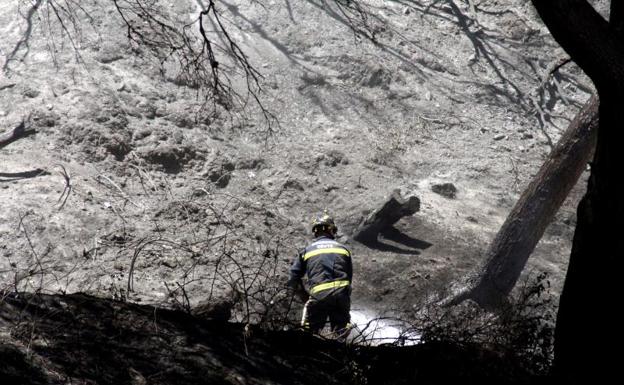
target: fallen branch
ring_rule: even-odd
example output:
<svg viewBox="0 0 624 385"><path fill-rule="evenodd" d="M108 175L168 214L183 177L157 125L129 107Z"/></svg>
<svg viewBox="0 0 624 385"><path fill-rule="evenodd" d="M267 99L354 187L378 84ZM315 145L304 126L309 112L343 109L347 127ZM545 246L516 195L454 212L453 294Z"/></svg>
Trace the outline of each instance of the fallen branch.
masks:
<svg viewBox="0 0 624 385"><path fill-rule="evenodd" d="M18 140L35 134L36 132L35 130L26 128L26 120L22 120L22 122L16 127L0 135L0 149L1 149L10 144Z"/></svg>

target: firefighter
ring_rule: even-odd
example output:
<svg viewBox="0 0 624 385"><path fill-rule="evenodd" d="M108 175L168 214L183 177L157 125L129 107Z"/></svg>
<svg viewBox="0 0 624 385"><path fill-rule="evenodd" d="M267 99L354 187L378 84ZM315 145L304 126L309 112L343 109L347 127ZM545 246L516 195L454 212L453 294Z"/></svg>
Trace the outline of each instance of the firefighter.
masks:
<svg viewBox="0 0 624 385"><path fill-rule="evenodd" d="M302 328L317 334L325 325L329 317L332 333L340 340L345 340L350 328L350 302L352 275L352 263L350 251L343 245L335 240L337 229L333 218L325 212L314 218L312 224L313 242L300 251L290 270L290 278L288 284L305 303L302 318ZM307 279L307 286L303 284L302 279L305 275Z"/></svg>

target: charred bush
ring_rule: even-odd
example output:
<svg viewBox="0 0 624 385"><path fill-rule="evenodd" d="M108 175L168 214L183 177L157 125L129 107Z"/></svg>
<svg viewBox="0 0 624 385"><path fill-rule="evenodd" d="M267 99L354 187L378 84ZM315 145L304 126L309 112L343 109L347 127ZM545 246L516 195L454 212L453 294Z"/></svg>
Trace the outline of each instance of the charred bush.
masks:
<svg viewBox="0 0 624 385"><path fill-rule="evenodd" d="M448 344L463 348L472 349L476 348L486 356L494 355L498 360L486 360L478 366L480 370L494 373L503 370L509 378L516 378L520 382L547 376L552 364L555 320L555 312L552 297L549 291L550 284L546 273L542 273L530 281L525 282L515 295L509 299L508 303L496 312L489 312L479 307L476 303L469 301L457 306L448 308L422 308L416 316L423 344Z"/></svg>

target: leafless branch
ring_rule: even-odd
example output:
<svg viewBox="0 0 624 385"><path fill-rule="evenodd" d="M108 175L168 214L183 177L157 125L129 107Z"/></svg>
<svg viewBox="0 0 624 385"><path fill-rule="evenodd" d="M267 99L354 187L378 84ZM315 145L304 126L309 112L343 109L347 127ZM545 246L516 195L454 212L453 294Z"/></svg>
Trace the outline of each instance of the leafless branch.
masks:
<svg viewBox="0 0 624 385"><path fill-rule="evenodd" d="M61 168L60 172L64 179L65 184L62 192L57 202L57 203L61 203L58 209L62 210L71 194L73 188L71 182L71 178L65 167L61 164L57 164L55 165Z"/></svg>

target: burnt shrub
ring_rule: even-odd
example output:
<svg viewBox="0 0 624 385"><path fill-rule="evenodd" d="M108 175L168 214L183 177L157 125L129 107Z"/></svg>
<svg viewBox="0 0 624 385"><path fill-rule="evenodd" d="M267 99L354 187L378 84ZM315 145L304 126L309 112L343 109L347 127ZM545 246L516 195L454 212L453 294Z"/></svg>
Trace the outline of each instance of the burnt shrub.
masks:
<svg viewBox="0 0 624 385"><path fill-rule="evenodd" d="M487 356L496 356L498 360L487 360L475 370L495 374L504 371L507 377L516 379L517 383L530 382L547 376L552 363L555 321L555 307L549 281L546 273L541 273L536 276L528 278L509 299L507 303L495 311L483 310L475 302L468 301L453 307L424 306L413 315L417 321L415 329L421 334L421 343L426 344L444 344L471 349L476 348Z"/></svg>

